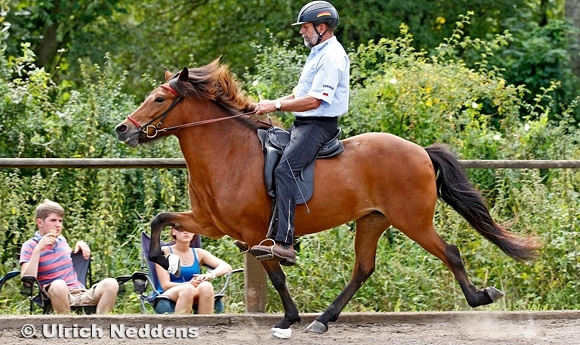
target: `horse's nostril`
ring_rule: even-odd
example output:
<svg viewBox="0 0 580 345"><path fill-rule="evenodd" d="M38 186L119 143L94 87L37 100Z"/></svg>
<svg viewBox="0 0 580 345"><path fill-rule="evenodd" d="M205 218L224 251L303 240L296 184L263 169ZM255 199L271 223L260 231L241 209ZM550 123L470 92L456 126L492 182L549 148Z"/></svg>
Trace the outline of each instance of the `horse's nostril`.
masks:
<svg viewBox="0 0 580 345"><path fill-rule="evenodd" d="M119 124L121 125L118 125L115 129L117 133L122 133L126 132L126 131L128 127L124 124Z"/></svg>

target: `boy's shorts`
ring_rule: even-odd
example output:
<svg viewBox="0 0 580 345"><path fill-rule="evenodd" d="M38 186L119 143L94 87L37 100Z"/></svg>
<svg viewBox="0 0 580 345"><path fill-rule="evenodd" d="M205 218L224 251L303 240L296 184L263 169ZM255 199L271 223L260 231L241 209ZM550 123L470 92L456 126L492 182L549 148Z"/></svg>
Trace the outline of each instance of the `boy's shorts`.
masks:
<svg viewBox="0 0 580 345"><path fill-rule="evenodd" d="M97 305L99 300L95 293L96 284L86 291L86 289L72 290L69 291L69 301L71 306L92 306Z"/></svg>
<svg viewBox="0 0 580 345"><path fill-rule="evenodd" d="M98 284L94 284L90 289L75 289L69 290L69 302L70 306L93 306L97 305L99 300L95 293L95 289ZM49 289L50 285L44 287L45 293Z"/></svg>

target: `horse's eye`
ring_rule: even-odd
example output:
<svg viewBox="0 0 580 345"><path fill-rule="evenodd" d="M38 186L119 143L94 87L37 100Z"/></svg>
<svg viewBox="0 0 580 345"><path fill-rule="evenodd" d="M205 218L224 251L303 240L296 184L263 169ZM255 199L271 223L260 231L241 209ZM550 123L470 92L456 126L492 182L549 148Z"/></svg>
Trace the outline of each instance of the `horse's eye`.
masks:
<svg viewBox="0 0 580 345"><path fill-rule="evenodd" d="M155 98L155 102L160 103L164 102L164 98L160 96L159 96Z"/></svg>

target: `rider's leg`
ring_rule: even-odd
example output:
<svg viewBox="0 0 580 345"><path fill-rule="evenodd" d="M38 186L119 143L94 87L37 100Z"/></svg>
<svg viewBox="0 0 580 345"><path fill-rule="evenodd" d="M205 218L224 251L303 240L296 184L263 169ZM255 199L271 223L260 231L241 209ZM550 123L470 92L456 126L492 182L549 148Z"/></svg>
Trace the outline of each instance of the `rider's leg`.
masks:
<svg viewBox="0 0 580 345"><path fill-rule="evenodd" d="M286 265L291 265L295 263L295 255L293 247L294 235L294 212L296 204L297 183L295 179L303 168L316 158L321 147L336 134L338 123L337 118L297 118L291 131L291 138L275 171L276 195L278 223L274 246L254 246L250 251L260 259L260 253L266 254L261 259L275 259Z"/></svg>

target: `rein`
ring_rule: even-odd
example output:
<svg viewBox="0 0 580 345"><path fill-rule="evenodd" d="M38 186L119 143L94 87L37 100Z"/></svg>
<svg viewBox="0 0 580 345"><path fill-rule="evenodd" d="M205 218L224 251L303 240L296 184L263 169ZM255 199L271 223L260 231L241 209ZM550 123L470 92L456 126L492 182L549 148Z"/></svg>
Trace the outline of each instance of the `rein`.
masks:
<svg viewBox="0 0 580 345"><path fill-rule="evenodd" d="M184 100L184 96L179 96L175 90L169 86L162 85L159 86L171 92L177 96L170 105L168 109L161 114L157 116L144 125L140 126L138 122L129 116L125 117L138 128L140 132L145 134L149 139L155 138L159 133L174 130L212 123L244 116L252 116L254 112L240 114L227 117L205 120L179 125L169 127L161 128L164 120L172 109ZM152 125L152 123L159 119L159 121L156 125ZM258 121L265 123L265 122L258 119ZM149 133L151 129L152 134Z"/></svg>

